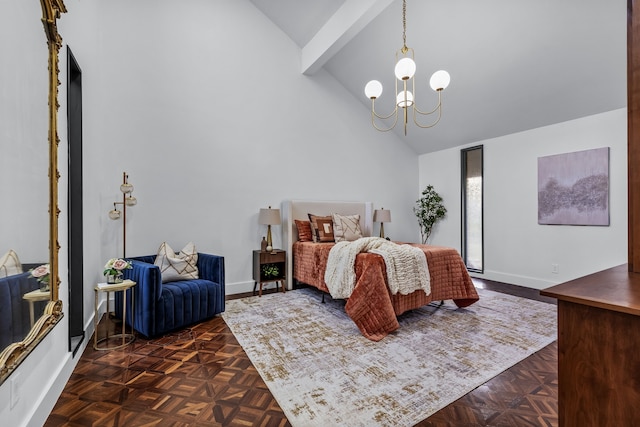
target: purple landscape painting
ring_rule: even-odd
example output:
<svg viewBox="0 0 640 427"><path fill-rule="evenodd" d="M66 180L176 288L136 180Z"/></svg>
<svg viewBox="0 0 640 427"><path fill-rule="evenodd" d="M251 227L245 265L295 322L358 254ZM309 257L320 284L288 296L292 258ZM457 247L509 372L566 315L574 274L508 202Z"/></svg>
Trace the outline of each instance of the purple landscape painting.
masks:
<svg viewBox="0 0 640 427"><path fill-rule="evenodd" d="M538 223L550 225L586 225L609 226L609 147L601 148L542 157L538 158Z"/></svg>

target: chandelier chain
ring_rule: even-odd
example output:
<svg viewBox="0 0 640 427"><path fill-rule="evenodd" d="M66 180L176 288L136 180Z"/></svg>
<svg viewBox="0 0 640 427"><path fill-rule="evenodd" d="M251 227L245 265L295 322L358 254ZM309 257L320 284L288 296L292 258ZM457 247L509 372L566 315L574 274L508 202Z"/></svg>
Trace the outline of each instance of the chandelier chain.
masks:
<svg viewBox="0 0 640 427"><path fill-rule="evenodd" d="M406 44L406 0L403 0L402 16L403 32L403 46L401 50L403 54L407 52L408 48Z"/></svg>

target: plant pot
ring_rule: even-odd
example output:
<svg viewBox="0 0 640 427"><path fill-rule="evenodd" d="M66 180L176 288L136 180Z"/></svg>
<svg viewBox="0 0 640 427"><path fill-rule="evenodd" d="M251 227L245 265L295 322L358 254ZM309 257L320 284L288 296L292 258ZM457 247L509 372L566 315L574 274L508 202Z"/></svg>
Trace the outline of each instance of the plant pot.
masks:
<svg viewBox="0 0 640 427"><path fill-rule="evenodd" d="M106 276L108 285L109 284L113 284L122 283L123 281L123 275L122 273L119 273L115 274L107 274Z"/></svg>

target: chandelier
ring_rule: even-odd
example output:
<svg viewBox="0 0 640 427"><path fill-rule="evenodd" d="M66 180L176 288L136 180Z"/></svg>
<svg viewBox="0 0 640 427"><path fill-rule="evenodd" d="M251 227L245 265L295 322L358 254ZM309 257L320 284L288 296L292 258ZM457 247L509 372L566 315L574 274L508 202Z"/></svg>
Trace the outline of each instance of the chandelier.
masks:
<svg viewBox="0 0 640 427"><path fill-rule="evenodd" d="M407 128L409 109L411 109L414 123L421 128L429 128L435 126L441 118L441 92L449 85L450 77L447 71L441 70L437 71L431 76L430 83L431 88L438 93L438 102L435 108L427 112L419 110L415 104L416 93L414 76L416 69L414 58L414 50L406 46L406 0L403 0L402 14L403 34L403 45L401 49L396 51L395 82L396 104L394 109L388 116L380 115L375 111L375 100L381 95L383 88L381 83L376 80L369 81L365 87L365 95L371 99L371 112L372 124L376 130L385 132L394 128L398 122L399 108L402 109L404 128L404 134L407 135ZM432 123L425 125L418 123L418 116L428 116L437 112L437 118ZM376 123L376 118L383 122L393 117L393 124L388 127L379 127ZM402 82L402 90L398 90L398 81Z"/></svg>

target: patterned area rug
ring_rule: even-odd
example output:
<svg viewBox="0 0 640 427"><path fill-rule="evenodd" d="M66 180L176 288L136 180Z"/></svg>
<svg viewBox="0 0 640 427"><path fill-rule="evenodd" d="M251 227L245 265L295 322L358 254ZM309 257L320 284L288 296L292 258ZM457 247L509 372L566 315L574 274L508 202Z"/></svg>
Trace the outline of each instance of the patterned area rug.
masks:
<svg viewBox="0 0 640 427"><path fill-rule="evenodd" d="M450 300L440 307L430 305L403 315L400 319L400 329L376 343L364 338L344 310L344 301L335 301L326 296L326 304L321 304L321 294L312 288L228 301L223 317L257 369L293 426L412 426L556 339L556 306L540 302L480 289L480 300L468 308L458 309Z"/></svg>

